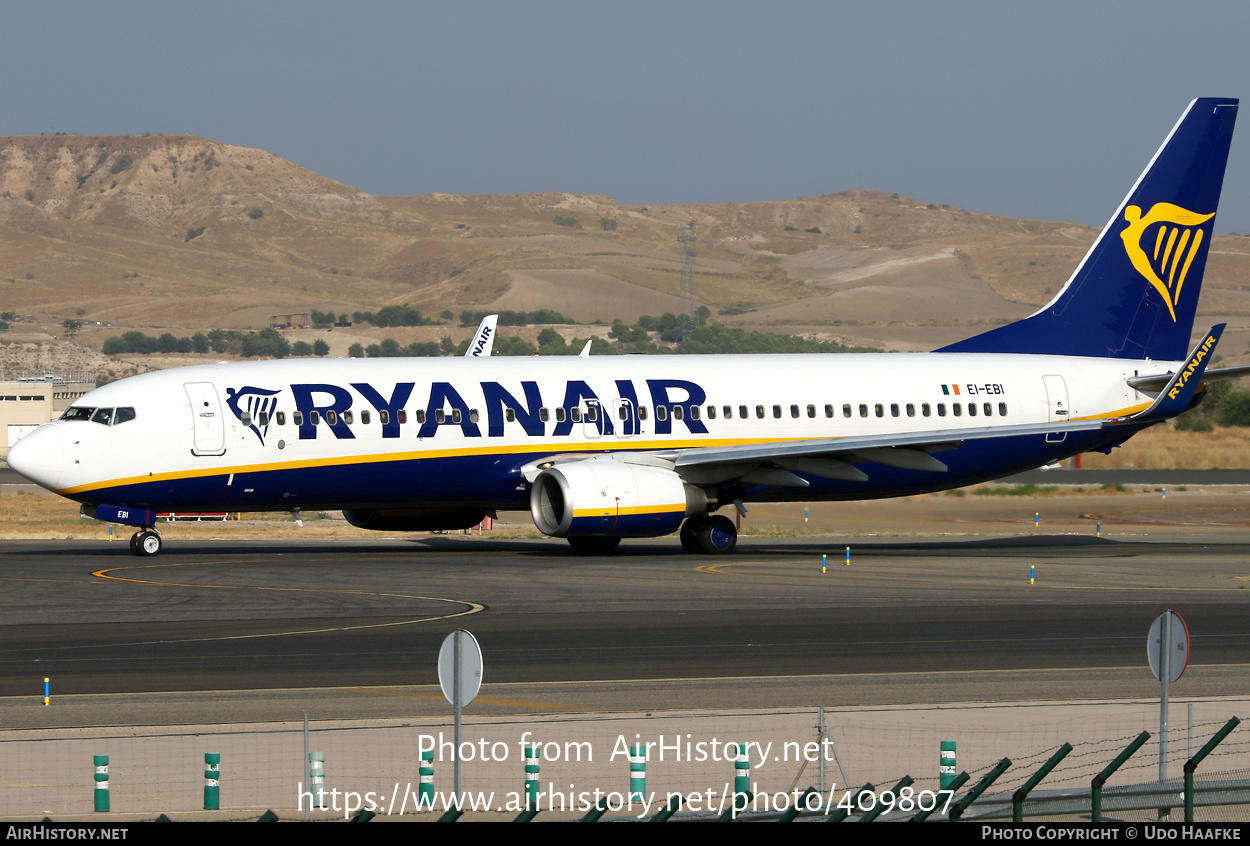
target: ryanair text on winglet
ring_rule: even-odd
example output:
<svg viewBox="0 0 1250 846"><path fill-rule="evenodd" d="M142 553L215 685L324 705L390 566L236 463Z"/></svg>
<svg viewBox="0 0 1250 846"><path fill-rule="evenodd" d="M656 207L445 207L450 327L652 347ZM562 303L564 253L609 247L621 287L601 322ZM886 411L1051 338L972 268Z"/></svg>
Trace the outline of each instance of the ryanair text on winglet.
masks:
<svg viewBox="0 0 1250 846"><path fill-rule="evenodd" d="M1176 399L1190 377L1216 343L1216 339L1213 335L1209 335L1191 357L1176 383L1168 392L1169 398Z"/></svg>

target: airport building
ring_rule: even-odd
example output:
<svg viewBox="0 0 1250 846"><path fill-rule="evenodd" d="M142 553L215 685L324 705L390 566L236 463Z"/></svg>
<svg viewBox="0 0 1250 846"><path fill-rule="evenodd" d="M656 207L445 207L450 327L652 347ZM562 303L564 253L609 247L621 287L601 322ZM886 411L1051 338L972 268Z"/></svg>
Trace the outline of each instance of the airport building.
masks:
<svg viewBox="0 0 1250 846"><path fill-rule="evenodd" d="M23 436L60 415L76 399L95 387L95 375L93 371L75 371L58 373L32 373L28 372L0 373L0 430L5 436L0 443L0 459L7 454L8 448Z"/></svg>

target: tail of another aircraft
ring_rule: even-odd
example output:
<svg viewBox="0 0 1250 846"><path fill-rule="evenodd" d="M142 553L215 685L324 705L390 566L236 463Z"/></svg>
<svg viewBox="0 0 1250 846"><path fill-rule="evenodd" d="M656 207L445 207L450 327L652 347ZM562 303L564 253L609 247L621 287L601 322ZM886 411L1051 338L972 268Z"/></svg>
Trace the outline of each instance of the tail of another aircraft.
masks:
<svg viewBox="0 0 1250 846"><path fill-rule="evenodd" d="M939 352L1059 354L1136 359L1181 360L1187 354L1239 101L1233 98L1199 98L1189 106L1059 294L1038 312L1024 319L943 348Z"/></svg>

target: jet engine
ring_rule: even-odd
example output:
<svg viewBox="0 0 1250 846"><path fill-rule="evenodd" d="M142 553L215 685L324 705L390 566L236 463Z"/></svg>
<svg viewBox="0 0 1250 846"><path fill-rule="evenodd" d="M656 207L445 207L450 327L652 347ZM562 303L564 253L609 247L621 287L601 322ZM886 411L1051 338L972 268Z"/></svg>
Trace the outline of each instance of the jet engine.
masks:
<svg viewBox="0 0 1250 846"><path fill-rule="evenodd" d="M610 537L655 537L675 532L687 516L705 513L708 499L702 489L685 483L677 473L669 469L602 459L588 459L557 464L543 470L534 480L530 495L531 515L538 529L548 535L558 537L605 536Z"/></svg>

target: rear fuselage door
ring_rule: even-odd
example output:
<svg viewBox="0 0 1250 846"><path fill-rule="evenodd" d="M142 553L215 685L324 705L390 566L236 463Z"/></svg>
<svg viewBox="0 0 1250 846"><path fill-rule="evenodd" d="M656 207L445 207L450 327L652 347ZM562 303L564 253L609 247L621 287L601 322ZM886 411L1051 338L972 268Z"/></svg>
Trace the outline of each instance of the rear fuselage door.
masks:
<svg viewBox="0 0 1250 846"><path fill-rule="evenodd" d="M1048 412L1048 422L1066 421L1070 419L1070 410L1068 392L1064 378L1059 375L1044 375L1043 380L1047 396ZM1061 442L1066 438L1066 433L1051 433L1046 436L1047 442Z"/></svg>
<svg viewBox="0 0 1250 846"><path fill-rule="evenodd" d="M224 422L219 395L212 383L201 382L184 384L190 402L193 430L193 442L192 453L198 455L222 455L225 451L225 439Z"/></svg>

